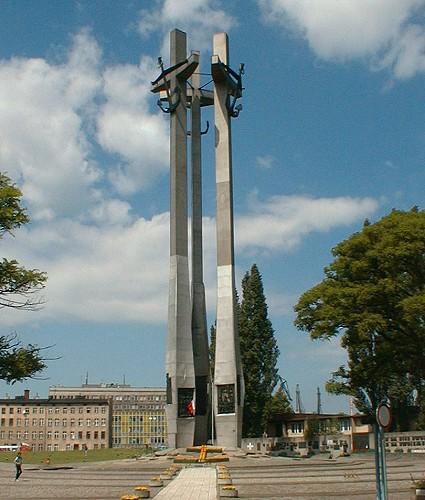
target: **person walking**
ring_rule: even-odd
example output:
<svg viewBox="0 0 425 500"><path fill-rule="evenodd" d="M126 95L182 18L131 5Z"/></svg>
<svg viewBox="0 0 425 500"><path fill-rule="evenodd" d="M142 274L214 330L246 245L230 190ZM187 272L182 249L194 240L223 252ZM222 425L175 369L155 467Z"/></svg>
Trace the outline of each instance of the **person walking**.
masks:
<svg viewBox="0 0 425 500"><path fill-rule="evenodd" d="M16 474L15 481L17 481L22 473L22 466L23 460L21 452L18 452L14 460L14 461L16 468Z"/></svg>

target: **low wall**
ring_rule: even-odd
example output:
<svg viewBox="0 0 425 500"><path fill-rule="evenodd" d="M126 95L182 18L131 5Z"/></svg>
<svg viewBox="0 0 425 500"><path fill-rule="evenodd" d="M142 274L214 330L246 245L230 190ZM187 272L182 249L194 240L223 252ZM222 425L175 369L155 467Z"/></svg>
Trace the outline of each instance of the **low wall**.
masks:
<svg viewBox="0 0 425 500"><path fill-rule="evenodd" d="M425 453L425 431L412 431L410 432L392 432L384 434L386 451L391 453L400 452L406 453L410 452L417 453Z"/></svg>

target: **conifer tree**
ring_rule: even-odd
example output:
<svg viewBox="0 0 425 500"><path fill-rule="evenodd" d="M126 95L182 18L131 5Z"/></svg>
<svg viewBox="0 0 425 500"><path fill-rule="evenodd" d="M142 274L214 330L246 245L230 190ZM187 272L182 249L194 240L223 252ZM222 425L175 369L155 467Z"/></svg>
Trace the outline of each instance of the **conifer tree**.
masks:
<svg viewBox="0 0 425 500"><path fill-rule="evenodd" d="M243 436L261 436L266 429L267 421L271 408L273 391L279 380L278 371L276 366L279 353L271 321L268 317L268 310L263 288L262 277L255 263L244 277L242 283L242 300L239 308L239 333L245 385L245 392L243 426Z"/></svg>

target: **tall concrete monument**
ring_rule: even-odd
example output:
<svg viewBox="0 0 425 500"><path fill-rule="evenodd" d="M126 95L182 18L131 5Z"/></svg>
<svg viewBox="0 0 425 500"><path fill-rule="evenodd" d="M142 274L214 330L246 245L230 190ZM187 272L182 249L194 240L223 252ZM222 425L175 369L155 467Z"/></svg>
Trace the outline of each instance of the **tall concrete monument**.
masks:
<svg viewBox="0 0 425 500"><path fill-rule="evenodd" d="M196 72L192 76L188 92L190 104L191 128L191 150L192 224L192 315L192 336L194 360L196 401L195 416L195 424L194 445L206 444L208 437L208 424L209 398L208 389L210 380L208 340L204 282L203 277L203 242L202 219L202 179L201 146L201 107L213 104L213 93L208 90L201 89L201 82L200 73Z"/></svg>
<svg viewBox="0 0 425 500"><path fill-rule="evenodd" d="M241 441L244 389L235 304L234 239L232 169L231 116L237 116L241 108L235 106L237 98L242 94L241 76L229 68L229 51L227 33L214 34L211 70L214 86L215 148L216 178L216 221L217 243L217 292L216 343L214 381L214 407L217 441L221 446L232 447L240 447Z"/></svg>
<svg viewBox="0 0 425 500"><path fill-rule="evenodd" d="M194 52L187 58L186 34L176 29L170 35L170 68L164 69L160 58L161 74L152 84L152 92L159 93L159 105L163 111L170 114L170 264L167 350L166 358L167 400L166 407L170 447L183 447L206 443L208 438L209 400L213 399L218 444L229 447L240 447L244 390L235 309L234 244L233 223L231 129L229 119L238 115L241 107L234 105L242 93L241 76L228 67L228 36L223 33L215 35L211 69L214 83L214 92L201 86L199 71L195 72L199 64L199 52ZM204 281L203 276L201 134L201 107L213 104L215 108L217 215L217 318L215 379L212 394L208 394L210 379ZM187 135L191 136L192 250L192 284L189 283L188 238L188 208ZM191 131L187 132L187 107L191 112Z"/></svg>
<svg viewBox="0 0 425 500"><path fill-rule="evenodd" d="M171 67L163 71L152 84L152 91L166 96L168 107L162 109L170 114L170 257L167 348L166 354L167 402L166 407L169 443L169 447L184 447L193 445L194 425L195 377L191 325L191 299L189 277L188 250L187 155L187 81L198 66L199 54L194 52L187 60L187 50L186 33L175 29L170 35L170 59Z"/></svg>

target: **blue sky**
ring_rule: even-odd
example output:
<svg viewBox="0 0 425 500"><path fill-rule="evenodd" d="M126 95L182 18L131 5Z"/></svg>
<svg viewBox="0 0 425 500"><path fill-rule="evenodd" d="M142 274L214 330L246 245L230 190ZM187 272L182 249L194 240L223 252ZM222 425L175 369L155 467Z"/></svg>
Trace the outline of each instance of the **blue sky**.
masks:
<svg viewBox="0 0 425 500"><path fill-rule="evenodd" d="M42 380L8 386L0 382L0 393L19 394L25 387L46 396L49 384L80 385L88 371L90 382L128 382L134 385L163 385L164 375L168 261L168 117L159 110L149 84L159 73L155 59L160 55L168 60L168 31L176 27L188 33L190 49L201 49L202 71L208 74L213 32L228 31L232 66L245 62L243 112L233 121L234 199L236 230L236 262L238 283L254 261L262 273L269 309L281 353L278 367L295 397L295 385L300 383L305 409L314 411L316 387L321 387L324 411L349 410L346 400L326 395L323 387L331 372L344 362L345 355L337 342L311 342L306 334L294 329L292 308L300 294L323 278L323 267L331 261L331 248L357 230L365 218L375 221L394 208L424 207L425 112L424 107L425 37L425 0L232 0L139 1L3 0L0 4L0 169L14 179L22 189L32 223L1 242L3 256L17 258L22 264L49 272L44 308L38 312L1 311L1 333L16 331L23 341L52 346L51 354L61 359L50 362ZM211 133L203 138L205 271L209 325L214 321L215 293L214 151ZM212 110L206 110L202 119L212 121Z"/></svg>

